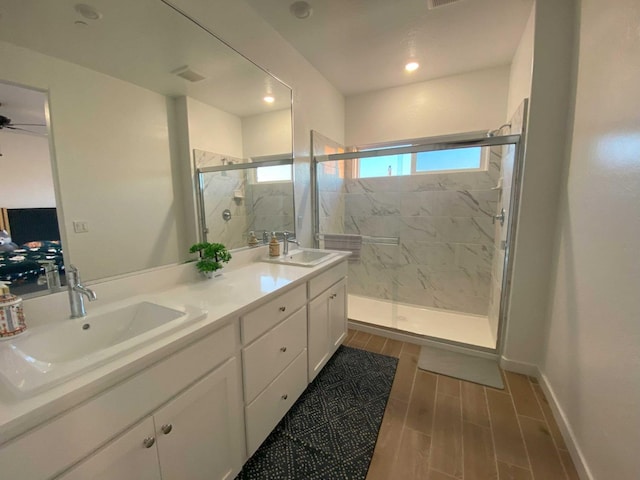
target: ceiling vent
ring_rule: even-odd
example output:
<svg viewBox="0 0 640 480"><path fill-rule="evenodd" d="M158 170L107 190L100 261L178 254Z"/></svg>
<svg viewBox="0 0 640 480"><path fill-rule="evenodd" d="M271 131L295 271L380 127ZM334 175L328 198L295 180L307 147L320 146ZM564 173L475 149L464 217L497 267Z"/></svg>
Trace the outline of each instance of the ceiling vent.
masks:
<svg viewBox="0 0 640 480"><path fill-rule="evenodd" d="M463 0L427 0L428 9L434 9L461 2Z"/></svg>
<svg viewBox="0 0 640 480"><path fill-rule="evenodd" d="M205 79L206 77L198 73L193 70L188 66L184 66L170 72L182 78L191 82L197 82Z"/></svg>

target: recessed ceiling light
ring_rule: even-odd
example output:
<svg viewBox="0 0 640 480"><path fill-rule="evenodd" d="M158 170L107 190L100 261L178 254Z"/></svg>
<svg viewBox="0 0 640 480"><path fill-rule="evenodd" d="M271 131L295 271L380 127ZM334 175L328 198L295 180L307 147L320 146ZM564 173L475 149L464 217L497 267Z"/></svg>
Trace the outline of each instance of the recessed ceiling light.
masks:
<svg viewBox="0 0 640 480"><path fill-rule="evenodd" d="M265 102L270 104L274 102L275 100L275 98L271 95L266 95L263 99Z"/></svg>
<svg viewBox="0 0 640 480"><path fill-rule="evenodd" d="M296 1L290 5L289 9L292 15L299 19L305 19L311 16L313 11L310 5L305 1Z"/></svg>
<svg viewBox="0 0 640 480"><path fill-rule="evenodd" d="M75 11L85 18L91 20L98 20L103 17L101 12L100 12L94 7L90 5L86 4L79 3L74 6Z"/></svg>
<svg viewBox="0 0 640 480"><path fill-rule="evenodd" d="M412 72L418 69L419 67L419 63L415 61L409 61L405 66L405 70L408 72Z"/></svg>

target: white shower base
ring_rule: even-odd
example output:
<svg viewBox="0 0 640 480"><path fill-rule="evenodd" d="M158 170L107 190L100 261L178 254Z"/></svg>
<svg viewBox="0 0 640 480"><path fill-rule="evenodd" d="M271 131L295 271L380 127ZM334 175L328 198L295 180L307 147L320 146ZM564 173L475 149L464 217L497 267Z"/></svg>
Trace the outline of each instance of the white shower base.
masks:
<svg viewBox="0 0 640 480"><path fill-rule="evenodd" d="M348 299L348 309L349 319L367 323L371 325L394 329L415 334L492 349L496 347L496 342L491 332L488 317L444 310L427 308L401 304L386 300L381 300L349 294Z"/></svg>

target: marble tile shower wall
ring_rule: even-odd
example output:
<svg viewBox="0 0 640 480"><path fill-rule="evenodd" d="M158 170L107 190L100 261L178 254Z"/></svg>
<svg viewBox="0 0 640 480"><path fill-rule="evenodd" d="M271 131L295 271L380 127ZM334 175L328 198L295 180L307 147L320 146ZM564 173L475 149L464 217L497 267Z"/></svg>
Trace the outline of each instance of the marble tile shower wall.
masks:
<svg viewBox="0 0 640 480"><path fill-rule="evenodd" d="M215 172L205 174L204 181L203 197L205 214L205 222L209 230L207 237L208 241L223 243L229 248L243 247L246 243L243 239L246 235L250 222L247 208L248 198L240 199L234 198L234 192L240 190L246 193L247 179L246 170L235 170L237 171ZM242 163L243 160L219 154L194 149L195 164L197 168L222 165L222 159L230 160L235 163ZM222 214L225 209L229 209L232 215L229 221L223 220Z"/></svg>
<svg viewBox="0 0 640 480"><path fill-rule="evenodd" d="M317 173L318 178L319 220L319 232L324 233L345 233L345 199L346 197L344 188L345 182L340 173L339 162L335 161L320 163Z"/></svg>
<svg viewBox="0 0 640 480"><path fill-rule="evenodd" d="M373 236L386 236L399 237L400 245L364 244L360 264L350 264L349 279L350 293L394 300L405 303L487 316L491 286L491 275L494 250L494 226L491 218L497 210L499 191L495 189L500 173L500 147L491 149L488 170L483 172L468 172L359 179L347 179L344 183L344 232ZM325 190L328 210L338 202Z"/></svg>
<svg viewBox="0 0 640 480"><path fill-rule="evenodd" d="M249 224L248 230L254 230L260 239L262 231L284 230L293 232L295 227L294 222L295 221L293 207L294 203L292 182L280 182L276 183L254 184L256 183L248 184L246 201L250 212L248 216Z"/></svg>

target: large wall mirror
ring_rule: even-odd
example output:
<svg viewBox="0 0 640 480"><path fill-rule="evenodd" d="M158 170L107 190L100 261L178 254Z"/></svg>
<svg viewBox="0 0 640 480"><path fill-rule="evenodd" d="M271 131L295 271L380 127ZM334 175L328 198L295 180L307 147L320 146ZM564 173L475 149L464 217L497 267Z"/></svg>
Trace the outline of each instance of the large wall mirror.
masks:
<svg viewBox="0 0 640 480"><path fill-rule="evenodd" d="M221 166L292 158L291 90L165 2L161 0L92 0L87 5L68 0L52 2L0 0L0 150L0 211L4 222L0 229L15 230L18 248L27 243L9 217L14 209L56 209L60 238L27 238L31 241L59 241L64 263L78 266L85 280L95 280L187 260L189 245L202 237L197 181L199 168ZM239 204L273 204L272 215L293 211L293 197L281 193L292 184L290 178L261 184L253 174L240 195L240 188L212 193L212 202ZM231 249L245 244L248 229L259 229L256 224L238 223L224 234L235 235L217 239L211 227L208 241L226 241ZM293 213L290 222L280 227L293 230ZM47 230L42 236L55 236Z"/></svg>

